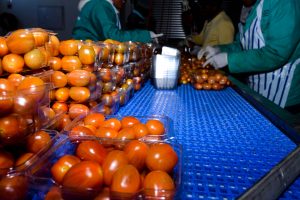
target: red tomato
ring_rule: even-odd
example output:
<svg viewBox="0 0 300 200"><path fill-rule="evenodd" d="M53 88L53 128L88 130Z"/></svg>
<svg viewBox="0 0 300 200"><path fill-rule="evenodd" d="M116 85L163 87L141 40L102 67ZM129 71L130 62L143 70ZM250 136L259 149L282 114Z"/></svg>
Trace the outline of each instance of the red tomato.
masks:
<svg viewBox="0 0 300 200"><path fill-rule="evenodd" d="M78 146L76 150L76 155L82 160L92 160L97 162L100 164L102 164L107 154L106 150L103 146L102 144L101 144L97 141L82 141Z"/></svg>
<svg viewBox="0 0 300 200"><path fill-rule="evenodd" d="M115 130L111 128L105 127L99 127L101 128L97 129L95 134L97 137L110 138L116 138L118 134L119 133Z"/></svg>
<svg viewBox="0 0 300 200"><path fill-rule="evenodd" d="M140 175L137 169L132 165L127 165L120 167L113 175L112 179L112 183L110 187L110 188L112 192L127 193L137 193L140 187Z"/></svg>
<svg viewBox="0 0 300 200"><path fill-rule="evenodd" d="M18 176L9 176L1 177L0 182L0 199L5 200L13 200L26 199L26 195L28 191L28 179L24 176L20 176L22 175Z"/></svg>
<svg viewBox="0 0 300 200"><path fill-rule="evenodd" d="M20 156L19 157L16 161L15 163L15 167L16 167L20 166L24 164L29 160L30 160L31 157L35 155L34 154L29 152L27 153L25 153Z"/></svg>
<svg viewBox="0 0 300 200"><path fill-rule="evenodd" d="M126 116L122 118L121 121L122 128L130 127L134 125L135 124L140 123L139 119L135 118L137 117L130 116Z"/></svg>
<svg viewBox="0 0 300 200"><path fill-rule="evenodd" d="M136 167L137 169L141 171L144 167L145 166L145 162L149 149L149 148L147 144L141 141L137 140L134 140L125 145L124 151L129 161L129 163Z"/></svg>
<svg viewBox="0 0 300 200"><path fill-rule="evenodd" d="M84 124L87 125L92 125L97 128L102 124L103 121L104 123L105 117L102 113L91 113L87 115L84 119Z"/></svg>
<svg viewBox="0 0 300 200"><path fill-rule="evenodd" d="M164 134L165 130L164 125L161 121L153 119L152 120L148 120L146 123L146 125L149 131L149 134L154 135L160 135Z"/></svg>
<svg viewBox="0 0 300 200"><path fill-rule="evenodd" d="M168 172L172 172L173 168L174 168L178 161L178 157L172 146L168 144L164 143L156 143L152 145L151 145L148 153L146 159L146 164L149 170L150 169L151 171L156 170L160 170Z"/></svg>
<svg viewBox="0 0 300 200"><path fill-rule="evenodd" d="M63 199L62 194L60 188L56 186L52 186L49 190L45 196L44 200L61 200Z"/></svg>
<svg viewBox="0 0 300 200"><path fill-rule="evenodd" d="M50 146L51 139L50 135L45 131L39 131L29 136L27 140L27 150L33 153L38 153L41 149L46 148L49 144Z"/></svg>
<svg viewBox="0 0 300 200"><path fill-rule="evenodd" d="M6 79L2 78L0 78L0 96L1 94L0 103L0 108L1 112L0 116L2 114L4 115L8 113L12 110L14 102L14 97L13 93L14 91L14 87L13 83Z"/></svg>
<svg viewBox="0 0 300 200"><path fill-rule="evenodd" d="M69 137L73 137L86 136L92 136L94 135L92 131L88 128L81 125L76 125L78 126L73 127L69 134Z"/></svg>
<svg viewBox="0 0 300 200"><path fill-rule="evenodd" d="M120 120L119 120L116 118L111 118L106 120L102 123L101 127L106 127L111 128L117 131L119 131L121 128L121 124Z"/></svg>
<svg viewBox="0 0 300 200"><path fill-rule="evenodd" d="M128 140L135 139L135 134L134 130L130 127L126 127L128 128L124 128L119 131L117 137L119 139L125 140L128 139Z"/></svg>
<svg viewBox="0 0 300 200"><path fill-rule="evenodd" d="M62 185L66 187L67 187L86 190L84 189L94 189L101 188L103 181L103 171L100 164L94 161L83 161L81 162L76 164L68 170L63 179Z"/></svg>
<svg viewBox="0 0 300 200"><path fill-rule="evenodd" d="M132 130L133 128L135 134L135 138L138 139L143 137L149 134L149 131L146 125L141 123L136 123L138 124L134 124L132 127Z"/></svg>
<svg viewBox="0 0 300 200"><path fill-rule="evenodd" d="M163 171L150 171L152 172L148 173L144 179L143 186L145 193L146 198L149 197L156 198L154 197L159 197L165 199L173 199L172 197L174 196L175 192L175 185L173 180L168 173L167 173Z"/></svg>
<svg viewBox="0 0 300 200"><path fill-rule="evenodd" d="M78 103L79 104L71 104L69 110L69 115L71 119L73 119L81 115L87 115L89 111L89 110L88 106Z"/></svg>
<svg viewBox="0 0 300 200"><path fill-rule="evenodd" d="M109 152L104 161L102 167L103 167L104 177L104 182L107 186L111 185L113 175L119 168L128 164L128 159L123 151L117 150L111 150L113 151Z"/></svg>
<svg viewBox="0 0 300 200"><path fill-rule="evenodd" d="M54 164L51 168L51 173L53 178L57 183L61 183L63 179L63 178L69 169L76 164L80 162L80 160L78 157L71 155L64 155L57 161Z"/></svg>

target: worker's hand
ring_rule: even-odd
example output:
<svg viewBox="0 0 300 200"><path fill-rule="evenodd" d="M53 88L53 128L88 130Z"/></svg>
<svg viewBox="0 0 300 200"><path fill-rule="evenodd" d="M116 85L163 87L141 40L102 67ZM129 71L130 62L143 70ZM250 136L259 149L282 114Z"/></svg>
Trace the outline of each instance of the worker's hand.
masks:
<svg viewBox="0 0 300 200"><path fill-rule="evenodd" d="M205 58L208 59L213 56L219 53L220 53L220 48L218 47L207 46L203 48L198 52L197 57L200 60L203 56L207 57Z"/></svg>
<svg viewBox="0 0 300 200"><path fill-rule="evenodd" d="M220 54L215 54L215 55L207 59L205 63L202 65L205 66L209 64L212 65L215 69L219 69L224 67L228 65L228 54L226 53L218 53Z"/></svg>

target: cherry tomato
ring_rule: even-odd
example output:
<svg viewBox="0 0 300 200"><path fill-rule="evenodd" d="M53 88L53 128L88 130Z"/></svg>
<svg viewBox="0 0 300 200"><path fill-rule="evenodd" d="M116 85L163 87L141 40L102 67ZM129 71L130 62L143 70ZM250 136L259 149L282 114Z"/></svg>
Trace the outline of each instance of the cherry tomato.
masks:
<svg viewBox="0 0 300 200"><path fill-rule="evenodd" d="M56 71L61 69L62 65L61 60L61 58L57 57L50 57L48 63L49 67L54 70Z"/></svg>
<svg viewBox="0 0 300 200"><path fill-rule="evenodd" d="M76 40L71 40L73 39L69 40L61 41L59 45L59 50L62 55L67 56L71 56L75 55L78 51L78 46L79 42Z"/></svg>
<svg viewBox="0 0 300 200"><path fill-rule="evenodd" d="M146 175L144 179L143 186L145 192L145 196L152 197L152 198L157 197L159 197L165 199L173 199L172 197L174 196L175 192L175 185L173 180L167 172L162 171L156 170L158 171L152 171Z"/></svg>
<svg viewBox="0 0 300 200"><path fill-rule="evenodd" d="M18 87L21 82L25 77L23 75L19 74L11 74L7 77L7 81L8 79L15 87L16 88Z"/></svg>
<svg viewBox="0 0 300 200"><path fill-rule="evenodd" d="M12 84L9 80L2 78L0 78L0 93L1 97L0 100L0 109L2 113L0 114L6 114L11 111L13 107L14 101L13 97L14 97L13 93L14 91L14 87L13 82Z"/></svg>
<svg viewBox="0 0 300 200"><path fill-rule="evenodd" d="M15 175L17 176L6 176L1 178L0 183L0 199L7 200L12 200L27 199L25 198L28 191L28 180L25 176L19 175Z"/></svg>
<svg viewBox="0 0 300 200"><path fill-rule="evenodd" d="M2 150L0 152L0 175L6 174L5 173L7 168L8 169L14 166L14 160L13 155L9 152Z"/></svg>
<svg viewBox="0 0 300 200"><path fill-rule="evenodd" d="M71 86L77 86L79 87L86 86L90 83L91 77L91 73L85 70L77 69L79 70L76 70L72 71L67 74L68 84Z"/></svg>
<svg viewBox="0 0 300 200"><path fill-rule="evenodd" d="M63 178L69 169L76 164L80 162L80 159L77 157L72 155L68 155L68 154L63 156L56 161L51 168L51 173L53 178L57 183L61 183L63 179Z"/></svg>
<svg viewBox="0 0 300 200"><path fill-rule="evenodd" d="M28 52L34 48L35 46L35 40L33 34L28 30L24 29L21 29L14 31L7 37L6 42L9 51L15 54L24 54Z"/></svg>
<svg viewBox="0 0 300 200"><path fill-rule="evenodd" d="M69 98L70 89L66 87L61 87L63 88L58 88L55 92L55 99L59 102L66 102Z"/></svg>
<svg viewBox="0 0 300 200"><path fill-rule="evenodd" d="M154 135L161 135L165 133L165 131L164 124L160 121L155 119L151 119L146 122L146 125L149 131L149 134Z"/></svg>
<svg viewBox="0 0 300 200"><path fill-rule="evenodd" d="M100 193L98 194L94 200L111 200L110 193L110 189L108 187L104 187Z"/></svg>
<svg viewBox="0 0 300 200"><path fill-rule="evenodd" d="M90 98L91 94L90 90L86 87L75 87L75 86L70 88L69 93L71 99L78 103L83 103L85 102Z"/></svg>
<svg viewBox="0 0 300 200"><path fill-rule="evenodd" d="M105 127L99 127L101 128L97 129L95 134L97 137L108 138L116 138L118 134L118 131L115 130L111 128Z"/></svg>
<svg viewBox="0 0 300 200"><path fill-rule="evenodd" d="M52 110L53 109L55 113L66 112L69 110L68 105L64 102L54 102L52 106Z"/></svg>
<svg viewBox="0 0 300 200"><path fill-rule="evenodd" d="M46 92L47 87L46 89L45 83L41 78L33 76L26 76L21 82L17 88L17 92L20 94L22 94L27 95L32 97L36 100L38 101L42 99L44 96Z"/></svg>
<svg viewBox="0 0 300 200"><path fill-rule="evenodd" d="M123 151L117 150L113 150L109 152L104 161L102 166L103 168L104 178L104 182L107 186L111 185L113 175L119 168L128 164L128 159Z"/></svg>
<svg viewBox="0 0 300 200"><path fill-rule="evenodd" d="M63 200L62 194L60 188L56 186L52 186L49 190L45 196L44 200Z"/></svg>
<svg viewBox="0 0 300 200"><path fill-rule="evenodd" d="M113 174L112 181L112 183L110 187L110 188L112 192L127 193L137 193L140 187L140 181L141 181L139 172L138 171L133 165L126 165L121 167Z"/></svg>
<svg viewBox="0 0 300 200"><path fill-rule="evenodd" d="M81 125L76 125L78 126L73 127L69 134L69 137L73 137L86 136L92 136L94 135L92 131L88 128Z"/></svg>
<svg viewBox="0 0 300 200"><path fill-rule="evenodd" d="M0 57L2 57L6 55L6 53L7 55L9 51L6 43L6 39L4 37L0 37Z"/></svg>
<svg viewBox="0 0 300 200"><path fill-rule="evenodd" d="M45 66L46 64L46 58L42 51L39 49L34 49L28 52L24 55L24 59L26 66L30 68L31 69L38 69Z"/></svg>
<svg viewBox="0 0 300 200"><path fill-rule="evenodd" d="M34 154L30 152L26 152L28 153L25 153L18 157L18 158L15 163L15 167L16 167L20 166L24 164L34 156Z"/></svg>
<svg viewBox="0 0 300 200"><path fill-rule="evenodd" d="M54 71L52 75L51 76L51 82L55 85L53 86L59 88L64 87L66 86L68 82L67 75L64 73L60 71Z"/></svg>
<svg viewBox="0 0 300 200"><path fill-rule="evenodd" d="M76 150L76 155L82 160L92 160L97 162L100 164L102 164L107 154L106 150L103 146L102 144L101 144L97 141L82 141L78 146Z"/></svg>
<svg viewBox="0 0 300 200"><path fill-rule="evenodd" d="M128 140L135 139L135 134L134 130L130 127L126 127L128 128L124 128L119 131L117 137L119 139L125 140L128 139Z"/></svg>
<svg viewBox="0 0 300 200"><path fill-rule="evenodd" d="M146 125L142 123L136 123L138 124L134 124L132 127L132 130L133 128L135 134L135 138L138 139L143 137L149 134L149 131Z"/></svg>
<svg viewBox="0 0 300 200"><path fill-rule="evenodd" d="M71 104L69 110L69 115L71 119L73 119L81 115L87 115L90 110L89 109L87 106L79 103L77 104Z"/></svg>
<svg viewBox="0 0 300 200"><path fill-rule="evenodd" d="M171 172L177 163L178 162L178 158L177 154L174 150L172 146L166 143L156 143L151 145L148 153L146 159L146 164L149 170L150 169L151 171L156 170L160 170L168 172Z"/></svg>
<svg viewBox="0 0 300 200"><path fill-rule="evenodd" d="M95 61L96 55L95 51L93 47L88 45L82 45L78 52L78 56L80 60L82 63L83 64L93 64Z"/></svg>
<svg viewBox="0 0 300 200"><path fill-rule="evenodd" d="M106 120L102 123L101 127L106 127L111 128L117 131L119 131L121 128L121 124L120 120L119 120L116 118L111 118Z"/></svg>
<svg viewBox="0 0 300 200"><path fill-rule="evenodd" d="M2 60L2 66L3 70L9 73L17 73L22 72L25 64L23 57L17 54L10 53L10 54L5 55Z"/></svg>
<svg viewBox="0 0 300 200"><path fill-rule="evenodd" d="M131 141L125 146L124 151L128 159L130 164L131 164L134 166L140 171L144 168L145 164L145 162L149 149L148 145L145 143L141 141L137 140L132 140L134 141Z"/></svg>
<svg viewBox="0 0 300 200"><path fill-rule="evenodd" d="M33 153L38 153L41 149L45 148L50 144L51 140L51 138L49 134L45 131L41 130L29 136L27 140L27 150Z"/></svg>
<svg viewBox="0 0 300 200"><path fill-rule="evenodd" d="M130 127L134 125L135 124L140 123L139 119L135 118L137 117L130 116L126 116L122 118L121 121L122 128Z"/></svg>
<svg viewBox="0 0 300 200"><path fill-rule="evenodd" d="M87 115L84 119L84 124L87 125L92 125L97 128L99 128L99 127L105 119L105 116L101 113L91 113Z"/></svg>
<svg viewBox="0 0 300 200"><path fill-rule="evenodd" d="M64 56L61 61L62 69L67 72L70 72L74 70L81 69L82 65L82 64L77 56Z"/></svg>
<svg viewBox="0 0 300 200"><path fill-rule="evenodd" d="M83 161L81 162L76 164L69 169L65 175L63 179L62 185L66 187L74 188L79 189L90 189L88 188L94 189L101 188L103 181L103 172L102 168L100 164L94 161Z"/></svg>

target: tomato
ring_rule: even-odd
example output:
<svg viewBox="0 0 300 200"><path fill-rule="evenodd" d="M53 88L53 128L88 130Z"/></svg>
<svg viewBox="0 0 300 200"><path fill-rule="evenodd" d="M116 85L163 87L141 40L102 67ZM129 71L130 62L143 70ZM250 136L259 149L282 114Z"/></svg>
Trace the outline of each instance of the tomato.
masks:
<svg viewBox="0 0 300 200"><path fill-rule="evenodd" d="M121 53L116 53L114 56L114 63L117 65L122 65L124 62L124 55Z"/></svg>
<svg viewBox="0 0 300 200"><path fill-rule="evenodd" d="M28 137L27 142L27 150L30 152L34 153L38 153L41 149L45 148L50 145L51 139L50 135L45 131L41 130L41 131L36 132Z"/></svg>
<svg viewBox="0 0 300 200"><path fill-rule="evenodd" d="M76 40L71 39L69 40L61 41L59 46L59 50L62 55L67 56L71 56L75 55L78 51L78 43L80 43Z"/></svg>
<svg viewBox="0 0 300 200"><path fill-rule="evenodd" d="M41 50L37 49L34 49L28 52L24 55L24 59L26 66L30 68L31 69L38 69L42 67L46 64L46 58L44 54L43 54Z"/></svg>
<svg viewBox="0 0 300 200"><path fill-rule="evenodd" d="M100 164L102 164L107 154L106 150L103 146L102 144L101 144L97 141L81 141L76 150L76 156L77 156L82 160L92 160L97 162Z"/></svg>
<svg viewBox="0 0 300 200"><path fill-rule="evenodd" d="M57 88L64 87L66 86L68 81L67 76L66 74L60 71L54 71L52 75L51 73L51 81L54 85L54 87L59 87Z"/></svg>
<svg viewBox="0 0 300 200"><path fill-rule="evenodd" d="M68 154L59 158L52 166L50 170L53 178L57 183L62 183L62 181L65 175L71 167L80 162L80 159L77 157L73 155L68 155Z"/></svg>
<svg viewBox="0 0 300 200"><path fill-rule="evenodd" d="M87 136L92 136L94 135L92 131L88 128L81 125L76 125L78 126L73 127L70 132L69 135L69 137Z"/></svg>
<svg viewBox="0 0 300 200"><path fill-rule="evenodd" d="M62 66L62 63L61 58L57 57L50 57L48 63L49 67L54 70L60 70Z"/></svg>
<svg viewBox="0 0 300 200"><path fill-rule="evenodd" d="M59 121L58 121L56 125L57 129L58 130L62 130L68 125L72 122L68 114L63 114L63 115Z"/></svg>
<svg viewBox="0 0 300 200"><path fill-rule="evenodd" d="M152 145L151 145L148 153L146 159L146 164L148 168L149 169L153 171L154 170L160 170L168 172L171 172L177 163L178 162L178 158L177 154L174 150L172 146L166 143L156 143Z"/></svg>
<svg viewBox="0 0 300 200"><path fill-rule="evenodd" d="M101 113L91 113L87 115L84 119L84 124L87 125L92 125L97 128L99 128L101 124L105 121L105 116Z"/></svg>
<svg viewBox="0 0 300 200"><path fill-rule="evenodd" d="M79 163L78 163L68 170L63 179L62 185L66 187L74 188L79 189L90 189L88 188L96 189L101 187L103 182L103 172L102 168L100 164L94 161L83 161Z"/></svg>
<svg viewBox="0 0 300 200"><path fill-rule="evenodd" d="M135 139L135 134L134 130L130 127L126 127L128 128L124 128L119 131L117 137L119 139L125 140L127 139L131 140L129 139Z"/></svg>
<svg viewBox="0 0 300 200"><path fill-rule="evenodd" d="M68 111L68 105L64 102L56 102L52 105L52 109L53 109L55 113L66 112Z"/></svg>
<svg viewBox="0 0 300 200"><path fill-rule="evenodd" d="M58 38L56 38L58 37L54 35L50 35L49 40L45 45L46 49L50 52L51 52L51 56L58 56L59 54L59 50L60 42Z"/></svg>
<svg viewBox="0 0 300 200"><path fill-rule="evenodd" d="M82 45L78 52L78 56L82 64L93 64L95 61L96 55L95 51L93 47L88 45Z"/></svg>
<svg viewBox="0 0 300 200"><path fill-rule="evenodd" d="M4 37L0 37L0 57L2 57L6 55L6 53L7 55L9 51L6 43L6 39Z"/></svg>
<svg viewBox="0 0 300 200"><path fill-rule="evenodd" d="M9 73L18 73L23 71L24 65L25 63L23 57L17 54L13 54L11 53L6 55L5 55L2 60L2 66L3 70Z"/></svg>
<svg viewBox="0 0 300 200"><path fill-rule="evenodd" d="M52 186L49 190L45 196L44 200L63 200L62 194L60 188L56 186Z"/></svg>
<svg viewBox="0 0 300 200"><path fill-rule="evenodd" d="M24 176L20 175L17 175L13 176L6 176L1 178L0 183L0 199L5 200L12 200L27 199L25 198L28 191L28 179Z"/></svg>
<svg viewBox="0 0 300 200"><path fill-rule="evenodd" d="M112 81L113 76L111 70L111 69L104 68L100 68L99 72L98 73L101 81L105 82L109 82Z"/></svg>
<svg viewBox="0 0 300 200"><path fill-rule="evenodd" d="M126 116L122 118L121 121L122 128L130 127L134 125L135 124L140 123L139 119L135 118L137 117L130 116Z"/></svg>
<svg viewBox="0 0 300 200"><path fill-rule="evenodd" d="M14 101L13 96L14 98L14 87L13 83L6 79L2 78L0 78L0 106L1 114L6 114L11 111L13 107Z"/></svg>
<svg viewBox="0 0 300 200"><path fill-rule="evenodd" d="M29 152L27 153L25 153L18 157L15 163L15 167L17 167L23 165L34 156L34 154Z"/></svg>
<svg viewBox="0 0 300 200"><path fill-rule="evenodd" d="M102 123L101 127L106 127L111 128L117 131L119 131L121 128L121 124L120 120L119 120L116 118L111 118L106 120Z"/></svg>
<svg viewBox="0 0 300 200"><path fill-rule="evenodd" d="M65 71L70 72L77 69L81 69L82 65L82 64L77 56L64 56L61 61L62 69Z"/></svg>
<svg viewBox="0 0 300 200"><path fill-rule="evenodd" d="M39 28L34 28L29 31L31 32L33 36L35 41L35 45L36 47L40 46L44 46L47 41L48 43L49 39L49 34L46 30Z"/></svg>
<svg viewBox="0 0 300 200"><path fill-rule="evenodd" d="M76 70L72 71L67 74L68 84L71 86L79 86L77 87L87 86L90 82L91 77L91 73L85 70Z"/></svg>
<svg viewBox="0 0 300 200"><path fill-rule="evenodd" d="M146 122L147 129L148 128L150 136L151 135L161 135L165 133L165 131L164 124L160 121L155 119L151 119Z"/></svg>
<svg viewBox="0 0 300 200"><path fill-rule="evenodd" d="M108 138L116 138L118 134L119 133L115 130L111 128L107 127L99 127L101 128L97 129L95 134L97 137Z"/></svg>
<svg viewBox="0 0 300 200"><path fill-rule="evenodd" d="M145 193L146 196L149 196L153 198L156 196L157 197L165 197L162 199L173 199L172 196L174 195L175 191L175 185L173 180L168 173L165 173L167 172L156 170L158 171L152 171L146 175L146 177L144 179L143 186Z"/></svg>
<svg viewBox="0 0 300 200"><path fill-rule="evenodd" d="M125 146L124 151L129 161L129 163L136 167L140 172L144 167L145 165L145 161L148 154L149 148L147 144L141 141L137 140L132 140L134 141L131 141Z"/></svg>
<svg viewBox="0 0 300 200"><path fill-rule="evenodd" d="M123 151L117 150L113 150L109 152L104 161L102 166L103 168L104 178L104 182L107 186L111 185L113 175L119 168L128 164L128 159Z"/></svg>
<svg viewBox="0 0 300 200"><path fill-rule="evenodd" d="M138 139L143 137L149 134L149 131L146 125L142 123L136 123L138 124L134 124L132 127L132 130L133 128L135 134L135 138Z"/></svg>
<svg viewBox="0 0 300 200"><path fill-rule="evenodd" d="M28 52L34 48L35 46L35 40L33 34L28 30L24 29L21 29L14 31L7 37L6 41L9 51L15 54L24 54Z"/></svg>
<svg viewBox="0 0 300 200"><path fill-rule="evenodd" d="M37 102L32 96L28 96L24 94L16 94L16 95L14 99L14 106L13 111L14 113L23 114L33 114L37 113Z"/></svg>
<svg viewBox="0 0 300 200"><path fill-rule="evenodd" d="M101 97L101 103L102 103L107 106L113 106L114 102L114 101L113 97L109 94L103 94Z"/></svg>
<svg viewBox="0 0 300 200"><path fill-rule="evenodd" d="M69 93L71 99L78 103L83 103L85 102L90 98L91 94L90 90L86 87L75 87L75 86L70 88Z"/></svg>
<svg viewBox="0 0 300 200"><path fill-rule="evenodd" d="M32 76L28 76L24 78L17 88L17 91L19 94L28 95L34 98L37 102L43 98L46 92L46 86L44 82L41 78Z"/></svg>
<svg viewBox="0 0 300 200"><path fill-rule="evenodd" d="M25 77L23 75L19 74L12 73L14 74L10 74L7 78L7 80L9 80L15 87L16 88L18 87L20 83Z"/></svg>
<svg viewBox="0 0 300 200"><path fill-rule="evenodd" d="M140 175L137 169L132 165L126 165L121 167L113 174L112 181L110 188L112 192L127 193L137 193L140 187Z"/></svg>
<svg viewBox="0 0 300 200"><path fill-rule="evenodd" d="M69 95L70 91L69 88L65 87L61 87L63 88L58 88L55 92L55 97L58 102L65 102L69 99Z"/></svg>
<svg viewBox="0 0 300 200"><path fill-rule="evenodd" d="M14 166L14 159L13 155L9 152L2 150L0 150L0 175L4 175L1 173L5 171L2 170L8 169Z"/></svg>
<svg viewBox="0 0 300 200"><path fill-rule="evenodd" d="M94 200L111 200L110 193L110 189L108 187L104 187L100 193L98 194Z"/></svg>
<svg viewBox="0 0 300 200"><path fill-rule="evenodd" d="M89 109L86 105L80 104L71 104L69 110L69 115L71 119L73 119L81 115L87 115L90 110Z"/></svg>

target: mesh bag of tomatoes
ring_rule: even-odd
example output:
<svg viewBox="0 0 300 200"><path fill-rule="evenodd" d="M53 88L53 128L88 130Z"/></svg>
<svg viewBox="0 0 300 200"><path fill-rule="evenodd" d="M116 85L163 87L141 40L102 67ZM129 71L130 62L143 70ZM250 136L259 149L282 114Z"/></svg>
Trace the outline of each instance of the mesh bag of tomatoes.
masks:
<svg viewBox="0 0 300 200"><path fill-rule="evenodd" d="M231 83L229 79L227 77L222 71L211 69L199 69L197 70L196 70L192 78L191 83L195 89L200 90L220 90L225 88L226 87L231 85Z"/></svg>
<svg viewBox="0 0 300 200"><path fill-rule="evenodd" d="M137 139L141 139L155 141L169 139L175 138L174 137L172 125L172 121L169 117L161 115L145 116L131 116L109 115L105 115L100 112L102 108L97 106L90 112L86 115L82 115L73 120L69 125L65 127L62 133L69 135L69 137L80 136L95 136L103 139L107 143L113 143L116 141L123 141Z"/></svg>
<svg viewBox="0 0 300 200"><path fill-rule="evenodd" d="M145 199L149 198L164 199L173 199L180 187L181 173L181 147L178 143L164 141L150 142L143 140L122 141L111 144L107 144L98 138L92 137L73 137L72 139L66 138L65 141L55 146L40 159L40 163L31 170L30 192L32 199L51 199L55 197L62 199L100 199L104 197L114 199Z"/></svg>

